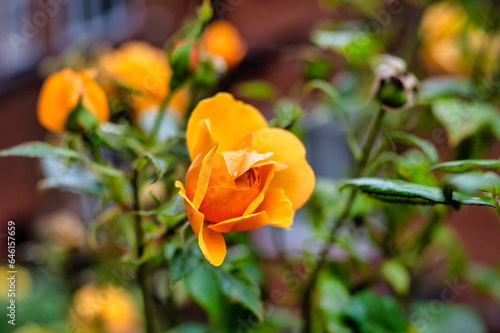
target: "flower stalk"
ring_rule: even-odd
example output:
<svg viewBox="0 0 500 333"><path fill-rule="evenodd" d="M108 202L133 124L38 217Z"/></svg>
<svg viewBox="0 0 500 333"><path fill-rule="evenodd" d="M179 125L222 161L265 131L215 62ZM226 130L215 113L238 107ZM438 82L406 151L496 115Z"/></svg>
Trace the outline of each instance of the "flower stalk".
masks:
<svg viewBox="0 0 500 333"><path fill-rule="evenodd" d="M302 333L311 333L313 320L312 317L313 311L313 302L312 297L319 275L325 266L328 254L334 242L337 232L343 225L349 216L357 195L357 190L352 190L349 195L347 202L342 211L330 230L329 237L319 256L317 263L313 270L305 287L302 300L302 314L304 323ZM362 154L360 160L356 162L353 175L354 178L361 176L369 160L374 142L379 132L385 111L383 107L377 109L370 126L368 134L361 149Z"/></svg>
<svg viewBox="0 0 500 333"><path fill-rule="evenodd" d="M147 262L141 262L138 267L137 276L143 299L144 307L144 312L146 328L146 333L156 333L156 324L154 319L153 306L151 296L151 288L150 286ZM142 219L140 214L137 213L141 210L140 203L140 171L134 168L132 177L133 197L134 227L136 254L138 260L141 260L144 253L144 236L142 226Z"/></svg>

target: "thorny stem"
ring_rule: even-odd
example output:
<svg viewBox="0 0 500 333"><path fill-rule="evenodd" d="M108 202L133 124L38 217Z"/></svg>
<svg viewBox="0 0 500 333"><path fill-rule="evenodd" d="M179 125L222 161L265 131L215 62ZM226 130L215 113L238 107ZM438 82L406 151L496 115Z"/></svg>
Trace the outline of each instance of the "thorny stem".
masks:
<svg viewBox="0 0 500 333"><path fill-rule="evenodd" d="M156 331L152 300L150 296L150 287L146 261L142 262L138 267L138 280L142 294L144 306L144 313L146 321L146 333L155 333ZM140 187L140 175L138 170L134 169L132 179L133 194L134 226L136 246L136 255L138 260L140 260L144 253L144 247L142 223L142 219L140 214L136 213L140 211L140 203L139 199Z"/></svg>
<svg viewBox="0 0 500 333"><path fill-rule="evenodd" d="M304 291L302 301L302 314L304 322L302 333L312 333L312 312L313 304L312 295L315 288L318 277L325 265L328 254L336 236L337 232L349 216L357 194L356 189L350 192L348 200L341 213L333 225L329 235L328 240L319 255L318 261L309 278ZM369 159L371 150L380 128L381 123L385 112L384 108L379 108L375 114L371 123L368 134L361 150L361 157L354 167L353 178L360 177L363 172Z"/></svg>

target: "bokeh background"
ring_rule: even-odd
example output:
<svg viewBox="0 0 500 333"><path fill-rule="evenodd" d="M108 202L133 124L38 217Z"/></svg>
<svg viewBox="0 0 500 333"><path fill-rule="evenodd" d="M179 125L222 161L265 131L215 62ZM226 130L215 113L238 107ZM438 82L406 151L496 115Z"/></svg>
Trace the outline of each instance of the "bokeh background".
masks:
<svg viewBox="0 0 500 333"><path fill-rule="evenodd" d="M193 12L198 1L162 0L0 0L0 150L27 141L46 139L47 133L38 123L35 114L37 98L45 73L63 54L70 59L81 48L95 43L117 45L124 41L139 39L160 47L167 38L172 35ZM423 14L433 3L422 1L397 1L397 14L386 14L394 2L377 1L259 0L214 0L215 18L231 21L238 29L249 47L248 54L241 64L220 82L220 89L232 92L238 97L237 83L252 79L262 79L275 85L283 96L296 94L294 82L301 80L303 73L303 58L311 39L311 31L325 22L359 22L358 29L360 33L370 32L382 36L379 52L385 52L404 58L413 72L419 77L450 74L471 78L475 72L464 68L454 55L453 45L448 44L438 37L452 32L456 18L451 17L446 24L431 26L450 9L441 6L436 12L435 17L427 18L429 29L438 36L435 40L418 39ZM20 158L1 158L0 163L0 224L4 227L9 220L15 221L17 226L18 260L29 265L32 260L51 261L50 257L37 256L35 244L41 237L39 232L52 214L63 211L76 216L85 216L76 194L51 190L43 192L37 190L37 184L42 177L39 164L36 160ZM478 207L465 207L451 215L448 223L456 230L470 260L477 263L500 265L500 224L493 211ZM319 176L337 178L346 176L350 158L342 137L342 129L333 122L326 122L310 117L305 114L308 159ZM467 290L456 301L467 303L476 308L488 324L490 332L500 332L500 307L495 299ZM464 11L472 17L490 12L500 14L500 8L493 2L478 3L465 1ZM427 139L435 144L443 158L449 156L451 149L442 128L437 127ZM326 56L330 58L331 77L342 81L344 69L350 64L341 56L333 53ZM300 248L307 225L301 223L287 237L286 242ZM272 257L276 250L265 241L271 236L265 231L259 231L253 236ZM488 143L486 157L498 158L500 154L500 143ZM246 99L258 107L266 116L271 117L271 106L262 101ZM0 248L1 262L6 258L6 245ZM493 41L490 49L498 51Z"/></svg>

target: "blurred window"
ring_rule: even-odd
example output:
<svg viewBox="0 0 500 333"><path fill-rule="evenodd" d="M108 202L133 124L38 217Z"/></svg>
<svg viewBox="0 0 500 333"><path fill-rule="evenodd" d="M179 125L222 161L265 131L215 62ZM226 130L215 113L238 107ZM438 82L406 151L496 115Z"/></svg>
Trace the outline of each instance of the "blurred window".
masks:
<svg viewBox="0 0 500 333"><path fill-rule="evenodd" d="M0 0L0 86L7 79L25 71L33 69L39 59L44 55L57 53L67 47L97 40L116 42L128 38L139 30L144 12L144 0Z"/></svg>

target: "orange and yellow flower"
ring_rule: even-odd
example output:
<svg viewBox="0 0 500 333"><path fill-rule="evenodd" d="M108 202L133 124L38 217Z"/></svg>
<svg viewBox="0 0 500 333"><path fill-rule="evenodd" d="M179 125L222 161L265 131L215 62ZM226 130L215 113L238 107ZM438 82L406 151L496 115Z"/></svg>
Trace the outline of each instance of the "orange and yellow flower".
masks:
<svg viewBox="0 0 500 333"><path fill-rule="evenodd" d="M102 88L94 81L89 72L85 71L78 73L70 69L66 68L50 75L43 84L38 101L37 114L40 123L46 128L52 131L61 131L65 130L68 117L78 104L81 98L83 105L87 110L96 115L99 121L103 122L109 120L109 109L106 96Z"/></svg>
<svg viewBox="0 0 500 333"><path fill-rule="evenodd" d="M202 50L217 62L222 60L226 68L230 69L235 67L239 64L246 54L247 50L246 44L241 37L237 29L229 21L215 21L207 26L202 39Z"/></svg>
<svg viewBox="0 0 500 333"><path fill-rule="evenodd" d="M212 265L219 266L226 256L226 246L222 233L246 231L269 225L286 228L290 228L295 210L301 207L311 195L315 181L315 176L305 157L306 151L301 141L290 132L279 128L269 128L267 122L260 112L252 106L236 100L229 93L219 93L213 97L201 101L194 110L189 120L187 130L187 146L192 163L187 173L185 187L180 181L176 182L184 201L188 218L193 229L198 238L199 245L205 257Z"/></svg>

